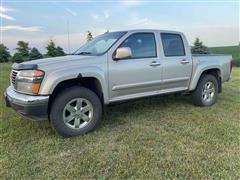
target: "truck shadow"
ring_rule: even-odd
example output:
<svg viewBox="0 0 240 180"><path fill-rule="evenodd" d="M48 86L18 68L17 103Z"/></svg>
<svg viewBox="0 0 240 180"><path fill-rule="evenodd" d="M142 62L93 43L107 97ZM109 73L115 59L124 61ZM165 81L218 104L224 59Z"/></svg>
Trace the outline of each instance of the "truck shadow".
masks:
<svg viewBox="0 0 240 180"><path fill-rule="evenodd" d="M164 110L168 108L172 108L174 112L174 108L178 108L180 106L194 106L191 102L191 98L189 96L185 95L168 95L166 96L156 96L127 101L119 103L117 103L106 106L103 115L103 119L101 125L102 128L105 125L111 125L127 123L129 119L133 120L134 118L135 117L140 116L144 116L144 114L158 111L159 113L164 112Z"/></svg>

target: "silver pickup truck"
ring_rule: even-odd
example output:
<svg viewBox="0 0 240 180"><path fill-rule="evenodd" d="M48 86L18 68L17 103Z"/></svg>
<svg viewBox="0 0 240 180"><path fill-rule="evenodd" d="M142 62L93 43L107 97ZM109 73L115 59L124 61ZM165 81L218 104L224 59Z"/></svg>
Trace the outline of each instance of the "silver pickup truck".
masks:
<svg viewBox="0 0 240 180"><path fill-rule="evenodd" d="M86 133L95 129L100 121L104 105L115 102L128 100L137 98L172 93L190 93L194 104L200 106L211 106L216 102L218 94L222 91L222 83L230 79L232 55L191 55L190 47L183 33L174 31L152 30L131 30L124 31L106 33L95 38L84 45L72 55L62 57L50 58L26 62L19 64L13 64L11 74L11 84L7 89L5 93L6 104L14 109L24 116L36 120L42 120L49 119L52 126L59 134L65 137L80 135Z"/></svg>

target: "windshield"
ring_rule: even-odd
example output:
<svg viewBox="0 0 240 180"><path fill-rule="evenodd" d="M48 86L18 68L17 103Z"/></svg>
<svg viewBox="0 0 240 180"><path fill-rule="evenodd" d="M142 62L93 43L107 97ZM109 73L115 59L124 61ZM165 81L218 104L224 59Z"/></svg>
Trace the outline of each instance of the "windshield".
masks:
<svg viewBox="0 0 240 180"><path fill-rule="evenodd" d="M98 36L92 40L88 42L79 49L73 54L77 55L94 55L92 56L104 54L115 42L123 36L126 32L112 32L110 33L106 33L102 35Z"/></svg>

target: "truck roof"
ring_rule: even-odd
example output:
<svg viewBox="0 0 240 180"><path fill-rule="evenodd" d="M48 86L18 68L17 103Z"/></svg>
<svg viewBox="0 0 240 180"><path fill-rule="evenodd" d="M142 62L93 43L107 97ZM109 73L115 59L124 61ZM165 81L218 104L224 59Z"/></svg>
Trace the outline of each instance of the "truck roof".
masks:
<svg viewBox="0 0 240 180"><path fill-rule="evenodd" d="M173 33L182 34L182 32L178 31L169 30L155 29L131 29L129 30L122 30L121 32L125 32L123 31L128 32L150 32L148 31L155 32L160 32L169 33ZM114 31L116 32L120 32L121 31Z"/></svg>

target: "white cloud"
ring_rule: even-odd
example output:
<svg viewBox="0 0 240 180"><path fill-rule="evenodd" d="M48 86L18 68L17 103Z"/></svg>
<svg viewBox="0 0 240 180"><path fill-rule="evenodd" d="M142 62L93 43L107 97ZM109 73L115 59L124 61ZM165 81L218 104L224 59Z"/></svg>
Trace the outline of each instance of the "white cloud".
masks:
<svg viewBox="0 0 240 180"><path fill-rule="evenodd" d="M91 15L92 19L93 19L99 22L102 22L106 20L110 17L110 14L106 11L104 11L100 13L96 13Z"/></svg>
<svg viewBox="0 0 240 180"><path fill-rule="evenodd" d="M14 21L16 19L11 16L1 13L0 14L0 18L7 19L5 20L10 20Z"/></svg>
<svg viewBox="0 0 240 180"><path fill-rule="evenodd" d="M107 20L110 16L111 15L107 12L103 12L105 20L106 18Z"/></svg>
<svg viewBox="0 0 240 180"><path fill-rule="evenodd" d="M15 20L15 18L4 13L8 12L15 11L14 9L1 6L0 7L0 18L2 18L8 20L13 20L11 21Z"/></svg>
<svg viewBox="0 0 240 180"><path fill-rule="evenodd" d="M78 14L74 11L68 8L64 8L69 14L73 16L77 16Z"/></svg>
<svg viewBox="0 0 240 180"><path fill-rule="evenodd" d="M1 26L0 32L1 31L10 31L10 30L14 31L18 31L31 32L36 32L41 31L41 27L35 26L29 27L25 27L17 25L10 25L6 26Z"/></svg>
<svg viewBox="0 0 240 180"><path fill-rule="evenodd" d="M76 16L78 15L78 13L69 8L62 5L61 2L54 1L50 1L50 3L54 4L57 8L64 9L65 10L65 14L67 15Z"/></svg>
<svg viewBox="0 0 240 180"><path fill-rule="evenodd" d="M164 23L160 23L153 20L149 18L143 17L144 18L138 17L133 17L135 18L131 18L127 21L125 26L128 28L133 29L140 28L155 29L153 28L157 29L161 29L164 28L169 27L169 24Z"/></svg>
<svg viewBox="0 0 240 180"><path fill-rule="evenodd" d="M94 20L98 20L100 18L99 14L93 14L91 15Z"/></svg>
<svg viewBox="0 0 240 180"><path fill-rule="evenodd" d="M128 26L140 26L138 25L142 26L144 25L144 26L150 23L150 20L147 18L133 18L135 19L131 20L130 21L128 24Z"/></svg>
<svg viewBox="0 0 240 180"><path fill-rule="evenodd" d="M14 9L1 6L0 7L0 12L11 12L16 10Z"/></svg>

